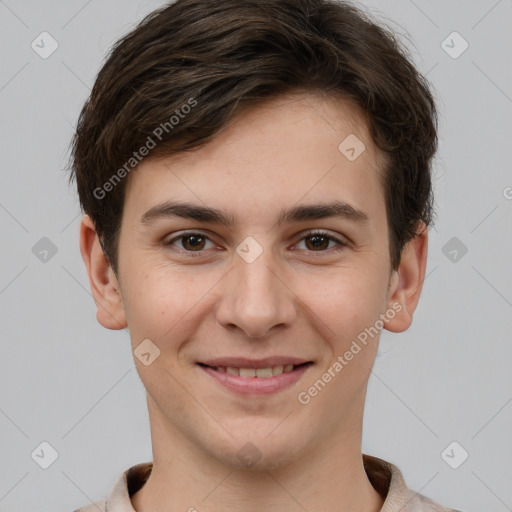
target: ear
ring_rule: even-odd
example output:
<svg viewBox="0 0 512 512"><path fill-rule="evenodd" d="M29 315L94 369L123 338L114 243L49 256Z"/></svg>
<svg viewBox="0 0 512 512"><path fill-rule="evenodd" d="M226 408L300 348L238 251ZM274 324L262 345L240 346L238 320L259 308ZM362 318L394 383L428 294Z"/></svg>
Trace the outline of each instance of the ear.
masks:
<svg viewBox="0 0 512 512"><path fill-rule="evenodd" d="M117 330L127 327L126 318L117 279L110 265L110 263L101 246L95 227L94 222L87 214L82 219L80 229L80 250L88 273L90 286L97 308L97 312L96 316L99 323L109 329Z"/></svg>
<svg viewBox="0 0 512 512"><path fill-rule="evenodd" d="M392 273L388 294L388 311L394 310L396 313L392 318L385 321L384 328L392 332L402 332L408 329L412 322L413 315L419 300L425 277L428 247L428 231L424 223L420 223L420 227L418 233L403 249L400 263L398 269Z"/></svg>

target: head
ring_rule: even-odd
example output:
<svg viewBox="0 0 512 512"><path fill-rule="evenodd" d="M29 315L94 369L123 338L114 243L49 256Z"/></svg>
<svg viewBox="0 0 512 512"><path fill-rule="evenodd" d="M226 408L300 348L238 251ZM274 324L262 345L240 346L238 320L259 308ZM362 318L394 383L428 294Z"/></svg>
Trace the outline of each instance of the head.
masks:
<svg viewBox="0 0 512 512"><path fill-rule="evenodd" d="M314 0L263 0L259 2L180 0L149 15L113 48L80 115L72 150L72 179L76 179L82 210L81 247L98 309L98 321L112 329L128 327L134 350L146 339L158 355L150 365L134 360L146 389L154 422L190 446L223 462L241 464L237 451L249 440L261 451L263 465L298 457L343 426L359 426L368 378L373 364L379 335L368 335L364 344L360 333L383 328L399 332L408 328L418 301L425 270L428 228L432 220L431 161L437 147L435 104L427 84L393 34L348 3ZM254 360L277 355L306 361L304 373L296 383L279 393L244 397L211 382L204 365L229 356ZM284 418L292 395L294 415L270 436L269 432ZM321 392L306 391L320 379L325 385ZM338 358L349 351L354 355L344 364ZM185 229L196 235L176 240Z"/></svg>

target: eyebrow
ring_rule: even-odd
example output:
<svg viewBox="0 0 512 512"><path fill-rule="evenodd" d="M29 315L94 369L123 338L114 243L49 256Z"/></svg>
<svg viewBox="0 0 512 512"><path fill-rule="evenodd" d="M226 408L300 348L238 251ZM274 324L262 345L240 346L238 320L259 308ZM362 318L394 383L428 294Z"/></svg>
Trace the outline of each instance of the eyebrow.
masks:
<svg viewBox="0 0 512 512"><path fill-rule="evenodd" d="M233 214L226 213L218 209L187 203L166 201L151 208L143 214L140 220L141 224L149 224L159 219L176 217L210 223L217 223L232 228L236 222ZM365 212L343 201L336 201L328 203L310 204L297 206L281 212L276 224L280 225L284 222L290 223L311 220L330 218L340 218L365 224L369 223L369 217Z"/></svg>

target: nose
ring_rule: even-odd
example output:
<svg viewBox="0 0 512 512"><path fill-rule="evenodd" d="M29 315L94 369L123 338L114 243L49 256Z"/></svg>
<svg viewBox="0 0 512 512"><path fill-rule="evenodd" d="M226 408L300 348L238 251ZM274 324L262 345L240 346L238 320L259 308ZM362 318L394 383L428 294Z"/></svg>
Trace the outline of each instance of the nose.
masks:
<svg viewBox="0 0 512 512"><path fill-rule="evenodd" d="M261 338L267 336L271 330L279 327L284 328L291 325L297 313L292 290L286 285L287 277L283 268L274 261L270 250L265 250L256 260L249 263L235 253L233 267L222 282L222 291L216 311L217 321L226 328L231 330L240 329L248 338Z"/></svg>

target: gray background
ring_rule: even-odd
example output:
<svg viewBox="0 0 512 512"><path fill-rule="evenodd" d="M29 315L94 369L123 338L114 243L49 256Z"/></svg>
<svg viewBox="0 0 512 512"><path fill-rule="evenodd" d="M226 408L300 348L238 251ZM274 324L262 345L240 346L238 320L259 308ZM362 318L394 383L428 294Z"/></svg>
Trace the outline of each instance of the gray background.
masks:
<svg viewBox="0 0 512 512"><path fill-rule="evenodd" d="M0 70L1 146L0 219L1 226L0 277L1 350L0 367L0 511L68 511L105 497L121 472L134 464L152 459L144 390L136 372L126 331L107 331L96 322L94 304L79 251L78 234L80 212L75 191L67 185L67 148L81 107L111 44L162 2L133 0L14 1L0 1L0 35L2 62ZM512 4L511 0L449 1L390 0L363 2L373 13L385 15L402 35L408 31L416 64L427 75L436 92L440 113L440 149L434 166L438 221L431 233L427 277L413 326L402 335L383 332L379 354L369 385L362 450L386 459L400 467L409 486L444 504L467 512L512 510L512 377L512 273L510 268L512 208L512 91L511 40ZM49 32L60 46L45 60L30 47L43 30ZM47 470L39 466L51 453L41 443L46 440L59 455ZM455 30L470 46L459 57L453 58L463 47L462 38L445 38ZM449 466L461 463L464 449L470 455L456 470ZM443 452L455 440L458 445Z"/></svg>

